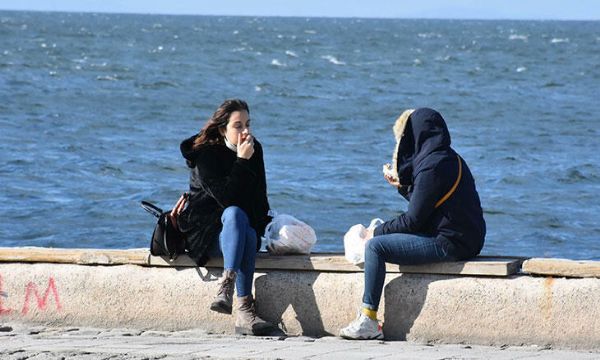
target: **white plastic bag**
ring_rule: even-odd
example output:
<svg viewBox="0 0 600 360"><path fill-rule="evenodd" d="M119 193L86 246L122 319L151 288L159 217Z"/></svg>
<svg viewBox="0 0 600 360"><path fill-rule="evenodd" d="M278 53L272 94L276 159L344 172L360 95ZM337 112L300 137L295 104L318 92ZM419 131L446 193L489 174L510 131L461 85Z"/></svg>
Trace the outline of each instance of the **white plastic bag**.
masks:
<svg viewBox="0 0 600 360"><path fill-rule="evenodd" d="M267 250L272 254L276 255L295 254L310 254L310 250L317 240L316 233L312 227L290 215L284 214L277 214L272 212L273 220L266 226L265 233L265 238Z"/></svg>
<svg viewBox="0 0 600 360"><path fill-rule="evenodd" d="M373 229L383 223L383 219L375 218L371 222L367 228L361 224L354 225L348 230L344 236L345 259L355 265L358 265L364 263L364 258L366 241L365 236L366 238L367 229Z"/></svg>

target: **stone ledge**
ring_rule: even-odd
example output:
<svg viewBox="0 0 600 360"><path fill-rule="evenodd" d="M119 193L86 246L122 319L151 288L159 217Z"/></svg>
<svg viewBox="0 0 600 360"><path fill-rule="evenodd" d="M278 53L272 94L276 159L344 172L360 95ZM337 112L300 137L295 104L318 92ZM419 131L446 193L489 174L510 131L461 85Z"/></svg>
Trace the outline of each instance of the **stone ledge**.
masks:
<svg viewBox="0 0 600 360"><path fill-rule="evenodd" d="M507 277L388 273L378 314L387 340L407 340L421 343L438 342L495 345L536 344L542 346L593 349L600 349L600 317L594 316L600 308L600 278L548 278L518 275ZM131 265L102 266L16 262L0 264L0 320L4 323L53 326L89 326L105 328L130 328L165 331L199 329L213 333L233 333L235 317L210 311L209 305L219 288L220 269L163 266L159 267ZM270 270L255 273L254 288L259 316L279 325L289 335L322 336L335 335L354 318L361 301L365 278L361 272L333 272Z"/></svg>
<svg viewBox="0 0 600 360"><path fill-rule="evenodd" d="M564 259L555 259L533 258L523 262L523 272L532 275L538 275L562 277L581 277L579 278L593 277L600 278L600 261L579 261Z"/></svg>
<svg viewBox="0 0 600 360"><path fill-rule="evenodd" d="M195 263L187 256L180 256L174 261L170 261L166 258L151 256L146 249L115 250L107 249L67 249L27 247L21 248L0 248L0 262L57 263L85 265L133 265L167 267L196 267ZM387 272L392 273L410 273L485 276L508 276L518 273L524 258L512 257L480 256L468 261L451 262L412 266L402 266L387 264ZM262 252L257 255L256 270L285 270L308 271L337 272L362 272L363 268L347 262L342 254L336 253L314 253L310 255L273 256ZM214 259L208 262L205 267L222 267L222 259Z"/></svg>

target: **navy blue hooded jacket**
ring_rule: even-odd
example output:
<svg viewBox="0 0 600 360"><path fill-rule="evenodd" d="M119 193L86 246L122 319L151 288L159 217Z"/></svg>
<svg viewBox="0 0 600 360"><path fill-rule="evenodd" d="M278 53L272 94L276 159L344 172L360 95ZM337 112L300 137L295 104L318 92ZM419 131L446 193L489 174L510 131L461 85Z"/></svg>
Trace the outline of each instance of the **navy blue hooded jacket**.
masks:
<svg viewBox="0 0 600 360"><path fill-rule="evenodd" d="M411 114L399 139L397 154L397 169L399 180L403 186L399 191L409 200L408 211L391 220L379 225L374 232L375 236L393 233L407 233L447 239L454 245L453 255L460 259L466 259L477 255L482 249L486 232L486 226L474 180L466 162L452 149L449 131L442 116L434 110L420 107ZM462 176L454 193L436 209L435 204L446 195L456 182L459 171L458 161L462 162Z"/></svg>

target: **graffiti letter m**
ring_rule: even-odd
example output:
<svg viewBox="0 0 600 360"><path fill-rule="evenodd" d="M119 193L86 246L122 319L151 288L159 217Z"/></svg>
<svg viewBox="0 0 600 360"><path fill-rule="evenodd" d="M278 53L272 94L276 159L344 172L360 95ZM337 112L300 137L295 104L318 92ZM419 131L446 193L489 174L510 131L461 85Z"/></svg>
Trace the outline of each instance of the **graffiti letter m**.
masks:
<svg viewBox="0 0 600 360"><path fill-rule="evenodd" d="M48 283L46 290L43 297L40 297L37 287L33 282L29 282L26 287L25 299L21 313L24 315L29 312L29 304L31 300L31 295L33 294L37 301L37 305L39 310L45 310L50 293L52 292L56 306L57 311L61 309L61 306L57 289L56 288L55 282L53 277L50 277Z"/></svg>

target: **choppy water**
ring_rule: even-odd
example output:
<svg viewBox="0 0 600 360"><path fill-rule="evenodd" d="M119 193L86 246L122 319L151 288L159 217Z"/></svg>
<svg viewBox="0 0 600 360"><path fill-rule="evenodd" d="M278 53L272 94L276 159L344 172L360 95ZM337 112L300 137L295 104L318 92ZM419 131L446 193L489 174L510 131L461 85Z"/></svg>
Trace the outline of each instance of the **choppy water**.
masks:
<svg viewBox="0 0 600 360"><path fill-rule="evenodd" d="M168 208L187 187L187 170L178 152L179 141L196 131L225 97L242 97L250 103L255 133L264 145L271 207L304 219L316 229L319 239L316 251L343 250L342 235L349 226L376 217L388 218L407 206L381 177L381 165L390 160L394 142L390 129L397 115L407 107L428 106L438 109L448 121L455 149L466 159L475 175L489 229L484 254L566 257L580 259L600 259L600 141L600 22L316 19L0 12L0 217L0 246L27 246L126 248L147 246L154 220L137 205L144 198Z"/></svg>

